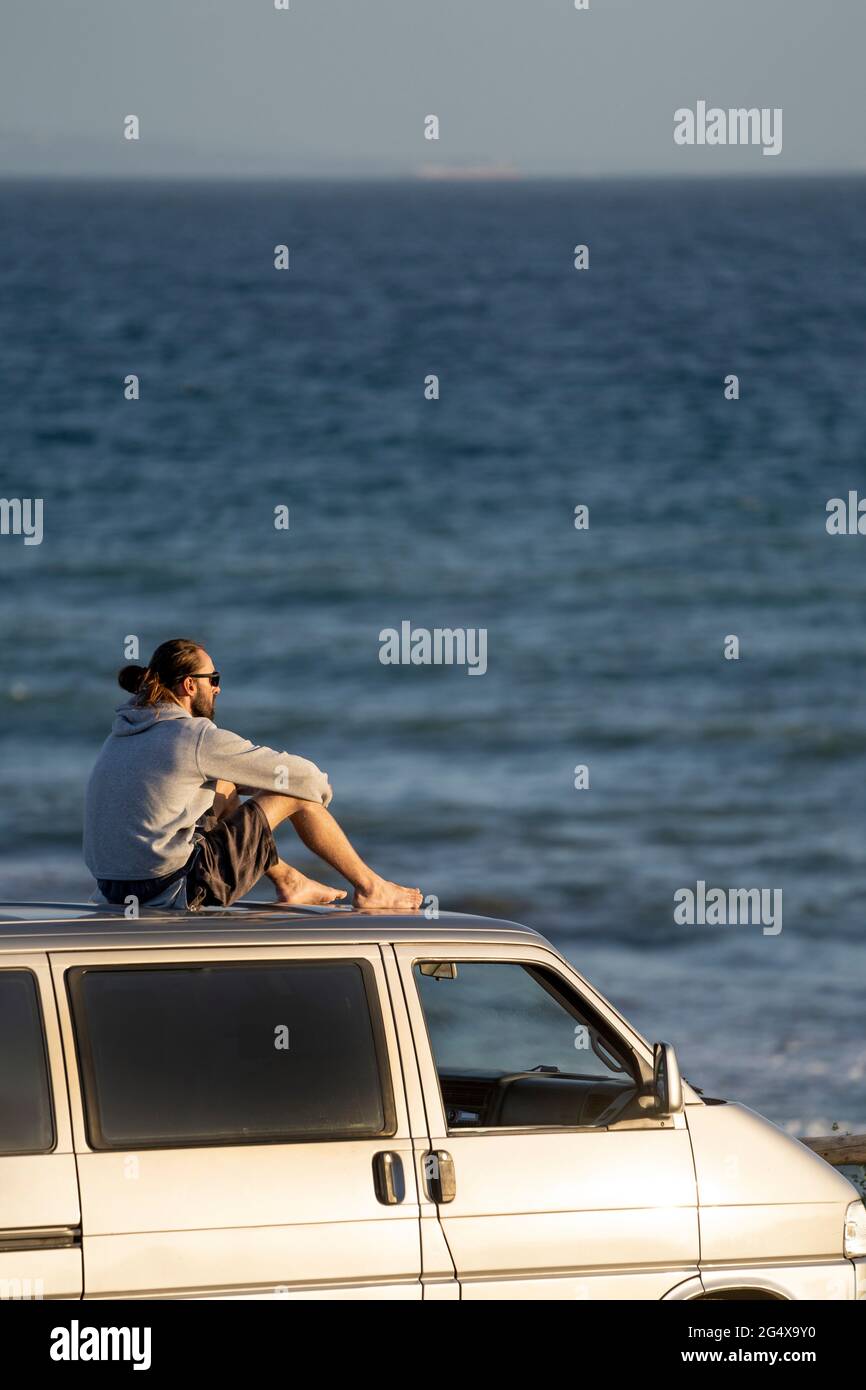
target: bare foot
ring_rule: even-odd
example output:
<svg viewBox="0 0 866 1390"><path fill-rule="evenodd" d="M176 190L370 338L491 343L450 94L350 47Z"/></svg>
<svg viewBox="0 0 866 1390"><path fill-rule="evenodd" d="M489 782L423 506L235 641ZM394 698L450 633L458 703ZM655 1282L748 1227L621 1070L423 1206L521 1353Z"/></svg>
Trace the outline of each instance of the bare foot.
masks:
<svg viewBox="0 0 866 1390"><path fill-rule="evenodd" d="M308 878L296 870L289 869L286 873L281 873L279 878L272 878L276 891L276 900L283 903L299 905L325 905L347 897L346 890L337 890L317 881Z"/></svg>
<svg viewBox="0 0 866 1390"><path fill-rule="evenodd" d="M354 907L359 910L376 911L414 911L419 909L423 900L423 894L416 888L408 888L380 878L376 877L371 886L363 890L356 888L354 895Z"/></svg>

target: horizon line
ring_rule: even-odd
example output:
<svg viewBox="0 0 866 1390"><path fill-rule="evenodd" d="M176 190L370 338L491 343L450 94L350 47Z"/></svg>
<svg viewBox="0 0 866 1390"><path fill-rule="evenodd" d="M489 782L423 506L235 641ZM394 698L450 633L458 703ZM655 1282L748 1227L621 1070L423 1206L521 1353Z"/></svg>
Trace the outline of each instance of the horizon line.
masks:
<svg viewBox="0 0 866 1390"><path fill-rule="evenodd" d="M704 171L653 171L525 174L513 173L499 177L490 175L477 176L457 170L431 176L414 172L363 174L329 173L188 173L173 171L148 173L74 172L0 172L0 183L102 182L132 185L161 182L182 183L394 183L410 184L424 187L448 185L514 188L522 184L600 182L703 182L760 181L769 184L791 180L866 179L866 169L805 169L767 172L762 166L760 170Z"/></svg>

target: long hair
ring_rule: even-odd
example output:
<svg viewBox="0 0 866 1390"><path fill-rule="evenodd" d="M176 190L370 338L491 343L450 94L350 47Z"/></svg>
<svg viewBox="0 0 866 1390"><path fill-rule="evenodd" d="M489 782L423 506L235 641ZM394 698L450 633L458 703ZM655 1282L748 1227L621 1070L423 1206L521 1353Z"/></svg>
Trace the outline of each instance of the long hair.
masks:
<svg viewBox="0 0 866 1390"><path fill-rule="evenodd" d="M118 681L121 687L136 696L135 703L143 706L156 704L177 699L173 692L174 687L187 676L195 672L200 661L201 645L189 639L179 638L168 640L157 647L146 667L135 665L124 666L118 673Z"/></svg>

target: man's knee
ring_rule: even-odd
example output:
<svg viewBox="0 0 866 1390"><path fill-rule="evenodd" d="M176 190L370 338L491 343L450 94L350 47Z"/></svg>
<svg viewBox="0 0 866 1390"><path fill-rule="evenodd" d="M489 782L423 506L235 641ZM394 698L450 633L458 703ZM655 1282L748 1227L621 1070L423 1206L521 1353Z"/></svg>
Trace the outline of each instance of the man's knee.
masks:
<svg viewBox="0 0 866 1390"><path fill-rule="evenodd" d="M214 816L218 819L222 819L231 814L241 803L235 785L226 781L218 780L211 809Z"/></svg>

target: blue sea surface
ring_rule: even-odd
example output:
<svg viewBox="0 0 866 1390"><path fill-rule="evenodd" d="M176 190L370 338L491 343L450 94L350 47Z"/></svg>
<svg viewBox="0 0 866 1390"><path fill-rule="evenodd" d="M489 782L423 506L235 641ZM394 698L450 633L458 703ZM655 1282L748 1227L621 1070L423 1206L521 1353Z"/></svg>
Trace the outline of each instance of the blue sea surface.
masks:
<svg viewBox="0 0 866 1390"><path fill-rule="evenodd" d="M82 788L120 696L113 677L132 634L145 656L169 635L200 639L224 674L218 721L253 739L310 756L331 775L335 813L375 868L458 909L516 918L540 929L648 1036L675 1042L686 1077L712 1094L739 1098L796 1132L866 1131L866 719L866 537L827 535L826 501L866 485L866 184L863 180L717 182L0 184L0 496L44 499L44 543L0 536L0 896L84 899L93 887L80 859ZM417 627L486 628L488 671L381 664L379 632L407 620ZM696 885L783 890L783 929L676 924L673 894ZM288 830L280 846L301 868L316 868ZM290 271L274 270L274 246L290 247ZM573 269L576 244L590 246L590 270ZM123 399L127 374L140 376L140 400ZM290 507L290 530L274 529L274 508ZM574 529L575 505L589 506L589 530ZM724 378L739 376L740 400L725 400ZM576 765L589 766L590 788L574 789ZM727 636L739 637L740 660L724 659ZM423 396L429 375L440 377L439 400Z"/></svg>

